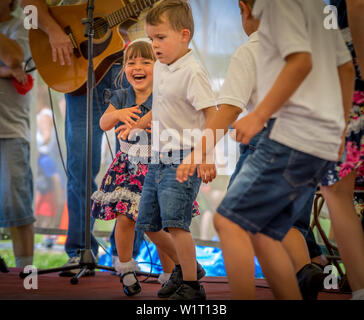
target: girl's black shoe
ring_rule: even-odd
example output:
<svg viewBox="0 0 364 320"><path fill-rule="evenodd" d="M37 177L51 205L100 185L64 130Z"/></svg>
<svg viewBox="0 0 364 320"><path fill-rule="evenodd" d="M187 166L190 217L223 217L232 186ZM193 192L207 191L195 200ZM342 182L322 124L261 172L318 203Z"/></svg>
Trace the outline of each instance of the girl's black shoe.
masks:
<svg viewBox="0 0 364 320"><path fill-rule="evenodd" d="M123 289L124 293L128 296L132 296L137 294L141 292L141 286L138 280L134 271L130 272L128 272L123 274L120 278L120 281L123 285ZM133 285L127 286L123 283L123 278L129 274L133 274L135 278L136 281Z"/></svg>

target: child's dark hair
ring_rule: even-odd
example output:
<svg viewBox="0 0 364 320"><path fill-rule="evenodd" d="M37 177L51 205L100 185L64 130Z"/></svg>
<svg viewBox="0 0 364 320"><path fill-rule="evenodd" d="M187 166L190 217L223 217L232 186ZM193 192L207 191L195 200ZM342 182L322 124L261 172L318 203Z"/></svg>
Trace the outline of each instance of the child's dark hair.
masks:
<svg viewBox="0 0 364 320"><path fill-rule="evenodd" d="M153 51L152 46L149 42L143 40L139 40L134 42L128 45L128 47L124 50L123 61L123 66L125 67L126 65L128 60L140 57L154 61L156 61L156 57ZM115 80L115 83L119 88L121 85L124 73L123 68L118 75Z"/></svg>
<svg viewBox="0 0 364 320"><path fill-rule="evenodd" d="M189 4L186 0L164 0L152 8L148 13L146 19L146 23L153 26L157 25L162 23L162 17L165 13L165 16L174 30L179 31L183 29L188 29L190 32L190 41L193 37L194 33L194 22L191 8Z"/></svg>

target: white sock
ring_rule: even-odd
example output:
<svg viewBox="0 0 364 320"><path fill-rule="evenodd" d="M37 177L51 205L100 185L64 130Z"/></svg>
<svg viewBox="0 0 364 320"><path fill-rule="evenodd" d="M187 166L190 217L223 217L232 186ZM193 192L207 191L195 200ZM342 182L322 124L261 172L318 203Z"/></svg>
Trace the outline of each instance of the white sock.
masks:
<svg viewBox="0 0 364 320"><path fill-rule="evenodd" d="M15 263L17 268L23 268L28 265L32 265L33 263L33 256L22 256L20 257L15 257Z"/></svg>
<svg viewBox="0 0 364 320"><path fill-rule="evenodd" d="M115 267L116 271L120 273L122 277L122 275L129 272L134 272L136 266L134 261L132 260L129 261L124 263L119 261L116 261ZM135 274L127 274L127 275L123 277L123 284L127 286L130 286L134 284L137 280L134 275Z"/></svg>
<svg viewBox="0 0 364 320"><path fill-rule="evenodd" d="M165 283L170 279L171 273L162 273L158 278L159 283L163 285Z"/></svg>
<svg viewBox="0 0 364 320"><path fill-rule="evenodd" d="M364 288L360 289L356 291L355 290L352 294L352 300L364 300Z"/></svg>

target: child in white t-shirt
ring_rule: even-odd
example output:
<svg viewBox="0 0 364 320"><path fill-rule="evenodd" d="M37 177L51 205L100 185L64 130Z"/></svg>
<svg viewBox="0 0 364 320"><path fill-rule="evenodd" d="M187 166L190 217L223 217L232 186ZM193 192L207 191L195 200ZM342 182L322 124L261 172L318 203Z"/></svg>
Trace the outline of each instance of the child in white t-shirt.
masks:
<svg viewBox="0 0 364 320"><path fill-rule="evenodd" d="M251 299L255 297L254 268L254 253L258 258L264 273L277 299L301 299L292 263L281 242L301 212L303 207L332 162L337 160L345 124L345 117L350 107L350 99L346 98L352 93L353 70L350 55L338 30L325 30L323 24L324 19L323 4L315 0L285 0L275 1L257 0L254 9L255 16L260 20L259 35L260 42L258 64L258 107L252 112L232 125L237 131L237 140L245 144L267 125L267 129L261 137L256 151L248 157L223 201L218 208L214 220L220 239L232 294L234 299Z"/></svg>
<svg viewBox="0 0 364 320"><path fill-rule="evenodd" d="M159 297L175 300L201 300L206 298L205 292L198 280L203 275L197 268L194 242L189 230L192 216L192 206L200 187L201 178L196 174L182 184L176 180L176 170L178 165L185 156L189 154L194 147L193 138L197 131L202 131L207 121L212 118L216 111L216 104L206 71L199 65L188 46L194 31L194 24L191 9L187 2L182 0L165 0L151 9L148 13L146 21L146 31L153 44L153 49L158 60L154 67L153 102L152 122L153 128L152 147L155 156L150 165L144 184L139 207L139 214L136 228L147 233L148 237L169 254L170 248L153 235L162 229L170 231L177 252L178 262L169 280L158 292ZM211 164L211 170L215 172L215 166Z"/></svg>
<svg viewBox="0 0 364 320"><path fill-rule="evenodd" d="M242 18L242 25L245 32L249 37L247 42L240 46L235 52L231 58L227 74L223 85L220 91L217 101L219 108L206 130L214 133L222 129L226 132L229 125L236 121L240 113L244 111L245 115L253 111L258 99L257 92L257 66L259 43L258 29L259 25L259 20L254 18L252 14L252 10L255 0L238 0ZM302 295L306 300L316 299L319 291L323 286L323 279L325 276L322 270L311 263L309 254L304 236L306 236L309 228L310 215L315 193L315 189L310 194L310 199L301 211L302 212L297 220L282 242L294 263ZM200 142L191 154L189 158L184 160L177 170L177 179L181 182L186 181L190 173L197 167L202 175L209 177L209 172L204 170L204 166L192 164L188 164L192 158L196 158L197 151L202 151L202 158L205 163L208 160L206 156L207 151L205 146ZM239 173L247 157L255 151L260 138L265 129L251 139L248 145L240 144L240 156L230 180L228 190Z"/></svg>

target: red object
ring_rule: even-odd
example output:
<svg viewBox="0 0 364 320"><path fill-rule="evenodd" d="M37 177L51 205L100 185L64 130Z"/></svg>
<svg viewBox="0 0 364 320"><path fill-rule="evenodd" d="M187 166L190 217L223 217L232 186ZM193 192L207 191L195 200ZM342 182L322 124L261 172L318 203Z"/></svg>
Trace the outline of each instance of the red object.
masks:
<svg viewBox="0 0 364 320"><path fill-rule="evenodd" d="M25 95L28 92L33 88L34 81L32 76L29 74L27 74L27 83L24 85L19 82L14 78L13 79L13 84L19 94Z"/></svg>

